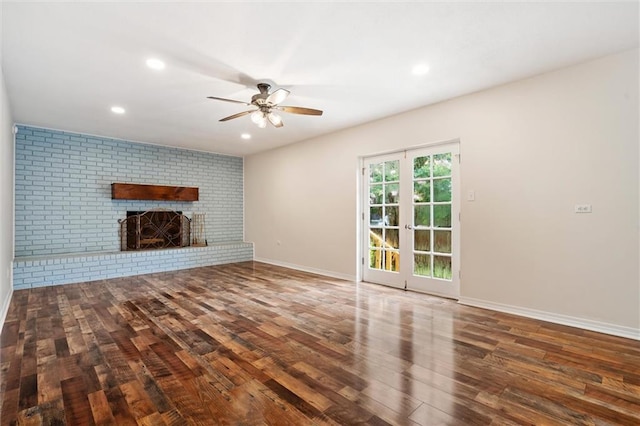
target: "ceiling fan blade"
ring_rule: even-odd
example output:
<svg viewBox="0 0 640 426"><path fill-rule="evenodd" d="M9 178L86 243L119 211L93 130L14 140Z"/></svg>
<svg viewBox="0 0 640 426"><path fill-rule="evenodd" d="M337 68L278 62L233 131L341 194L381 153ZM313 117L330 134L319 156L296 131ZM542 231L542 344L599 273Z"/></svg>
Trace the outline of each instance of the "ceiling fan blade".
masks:
<svg viewBox="0 0 640 426"><path fill-rule="evenodd" d="M323 114L323 111L321 110L314 109L301 107L291 106L279 106L275 108L277 109L286 112L290 113L308 115L314 115L319 116Z"/></svg>
<svg viewBox="0 0 640 426"><path fill-rule="evenodd" d="M247 110L249 111L245 111L226 117L219 120L221 122L226 121L237 118L253 113L256 110Z"/></svg>
<svg viewBox="0 0 640 426"><path fill-rule="evenodd" d="M266 102L271 104L276 105L285 100L290 93L288 90L280 88L272 93L267 97Z"/></svg>
<svg viewBox="0 0 640 426"><path fill-rule="evenodd" d="M210 96L209 95L208 99L217 100L228 102L237 103L245 105L252 105L248 103L247 102L229 99Z"/></svg>

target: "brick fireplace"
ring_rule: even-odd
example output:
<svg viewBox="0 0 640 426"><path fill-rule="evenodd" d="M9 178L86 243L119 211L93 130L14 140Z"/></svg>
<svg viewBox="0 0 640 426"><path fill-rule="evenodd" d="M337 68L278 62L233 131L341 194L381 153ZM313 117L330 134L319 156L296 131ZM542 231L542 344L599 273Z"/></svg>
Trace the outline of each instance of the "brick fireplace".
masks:
<svg viewBox="0 0 640 426"><path fill-rule="evenodd" d="M15 256L13 264L13 289L21 289L78 282L95 282L104 279L253 260L253 245L243 241L243 158L139 143L130 141L71 132L18 125L15 140L16 177L15 182ZM117 230L119 220L126 220L126 211L138 213L154 210L160 206L177 213L184 212L191 218L192 212L207 213L206 227L189 221L190 244L184 223L177 231L170 217L156 228L164 229L169 238L140 235L140 246L156 250L122 250L123 242ZM145 200L112 198L112 184L118 182L157 185L167 184L179 188L198 188L198 197ZM196 238L198 232L207 238L202 241Z"/></svg>

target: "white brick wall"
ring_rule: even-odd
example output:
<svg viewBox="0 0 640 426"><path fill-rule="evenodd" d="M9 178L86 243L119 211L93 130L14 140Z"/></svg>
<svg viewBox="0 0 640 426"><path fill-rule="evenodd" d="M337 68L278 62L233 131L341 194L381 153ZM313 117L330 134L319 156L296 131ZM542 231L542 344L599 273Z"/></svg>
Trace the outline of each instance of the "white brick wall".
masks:
<svg viewBox="0 0 640 426"><path fill-rule="evenodd" d="M61 256L53 255L49 256L17 258L14 262L14 289L21 289L90 281L150 273L161 272L242 261L249 261L253 259L253 243L240 243L217 244L212 246L148 251L136 251L105 253L93 253Z"/></svg>
<svg viewBox="0 0 640 426"><path fill-rule="evenodd" d="M96 280L249 260L253 260L253 244L243 242L243 158L150 145L19 125L16 139L15 202L15 235L14 288L18 289ZM119 252L118 219L125 218L128 210L142 211L159 207L181 211L188 216L193 212L206 212L206 237L210 246L205 247L137 252ZM199 202L170 202L111 200L111 186L112 182L122 182L199 187Z"/></svg>
<svg viewBox="0 0 640 426"><path fill-rule="evenodd" d="M19 126L16 138L16 240L15 251L16 257L119 250L118 220L126 217L126 210L140 211L160 207L178 210L186 214L193 212L206 212L206 236L210 244L243 240L243 162L242 158L130 142L126 141L23 126ZM114 182L125 182L199 187L200 202L162 202L111 200L110 185Z"/></svg>

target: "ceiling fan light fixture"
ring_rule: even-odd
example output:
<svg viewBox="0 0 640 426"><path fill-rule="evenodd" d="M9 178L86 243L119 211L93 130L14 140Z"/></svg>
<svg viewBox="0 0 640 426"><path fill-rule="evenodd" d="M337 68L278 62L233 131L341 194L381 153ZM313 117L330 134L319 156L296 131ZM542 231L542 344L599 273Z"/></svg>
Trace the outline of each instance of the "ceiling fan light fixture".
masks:
<svg viewBox="0 0 640 426"><path fill-rule="evenodd" d="M255 124L259 124L264 121L266 121L266 118L264 114L261 110L257 110L251 114L251 119Z"/></svg>
<svg viewBox="0 0 640 426"><path fill-rule="evenodd" d="M266 113L265 111L261 110L255 110L251 115L251 120L260 128L265 128L267 124L268 118L267 114L272 114L270 113Z"/></svg>
<svg viewBox="0 0 640 426"><path fill-rule="evenodd" d="M272 124L277 127L282 124L282 118L278 115L272 112L270 112L267 114L267 118L271 124Z"/></svg>

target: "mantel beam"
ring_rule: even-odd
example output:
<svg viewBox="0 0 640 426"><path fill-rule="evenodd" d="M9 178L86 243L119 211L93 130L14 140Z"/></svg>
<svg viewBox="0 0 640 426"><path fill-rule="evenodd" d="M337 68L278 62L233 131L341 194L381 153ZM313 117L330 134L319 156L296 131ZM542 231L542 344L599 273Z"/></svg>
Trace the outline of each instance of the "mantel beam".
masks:
<svg viewBox="0 0 640 426"><path fill-rule="evenodd" d="M195 187L165 186L157 185L122 183L112 183L111 187L112 199L127 200L146 200L169 201L198 201L199 197L199 188Z"/></svg>

